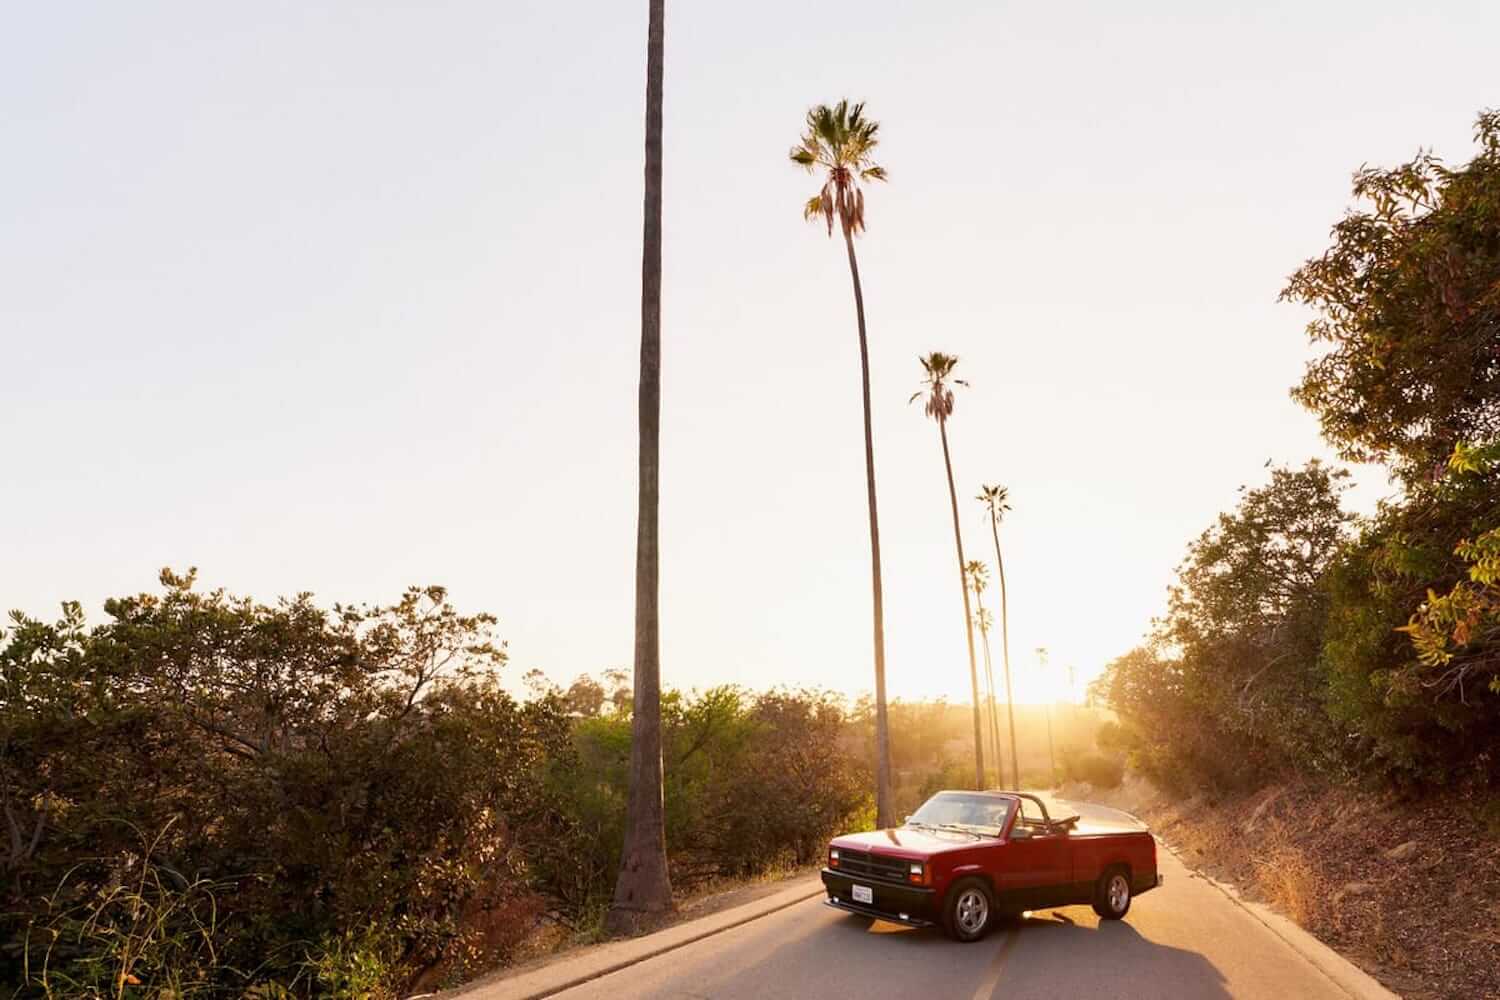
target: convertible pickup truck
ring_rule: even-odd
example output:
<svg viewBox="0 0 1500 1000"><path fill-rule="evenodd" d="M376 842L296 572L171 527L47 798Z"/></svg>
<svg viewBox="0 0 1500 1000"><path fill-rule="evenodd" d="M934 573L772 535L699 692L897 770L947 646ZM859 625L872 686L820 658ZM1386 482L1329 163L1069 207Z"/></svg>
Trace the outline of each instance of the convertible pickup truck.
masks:
<svg viewBox="0 0 1500 1000"><path fill-rule="evenodd" d="M837 837L830 842L822 878L830 906L862 915L917 926L941 925L953 939L979 941L1001 916L1046 907L1089 903L1103 919L1120 919L1128 912L1133 896L1160 885L1154 837L1140 823L1083 821L1076 815L1052 817L1040 796L1008 791L941 791L929 799L901 827Z"/></svg>

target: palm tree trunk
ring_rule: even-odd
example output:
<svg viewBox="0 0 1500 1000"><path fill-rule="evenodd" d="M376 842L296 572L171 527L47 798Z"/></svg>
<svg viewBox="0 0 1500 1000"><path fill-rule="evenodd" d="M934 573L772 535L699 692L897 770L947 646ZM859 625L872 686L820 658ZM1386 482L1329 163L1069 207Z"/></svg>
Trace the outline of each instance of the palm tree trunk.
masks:
<svg viewBox="0 0 1500 1000"><path fill-rule="evenodd" d="M634 674L631 759L625 833L620 869L607 927L613 933L632 931L643 915L671 909L672 899L665 844L659 650L659 492L661 263L664 0L649 0L639 408L639 463Z"/></svg>
<svg viewBox="0 0 1500 1000"><path fill-rule="evenodd" d="M1012 762L1013 786L1017 791L1021 788L1017 750L1008 646L1008 606L1005 574L998 536L998 522L992 510L992 534L994 541L996 560L1002 600L1002 646L1008 714L1008 725Z"/></svg>
<svg viewBox="0 0 1500 1000"><path fill-rule="evenodd" d="M990 743L994 756L994 764L996 768L996 787L1003 786L1003 757L1001 746L991 649L987 628L981 628L981 634L984 662Z"/></svg>
<svg viewBox="0 0 1500 1000"><path fill-rule="evenodd" d="M867 492L872 572L874 670L875 674L876 826L881 829L894 825L885 670L883 627L883 597L871 410L871 391L866 327L861 284L851 230L845 225L844 232L856 307L862 383L863 423L867 479Z"/></svg>
<svg viewBox="0 0 1500 1000"><path fill-rule="evenodd" d="M984 621L984 610L981 591L976 588L974 592L975 600L975 613L978 620L983 657L987 714L987 724L986 732L993 755L994 765L996 769L996 787L1003 785L1003 756L1001 752L995 695L994 679L988 629Z"/></svg>
<svg viewBox="0 0 1500 1000"><path fill-rule="evenodd" d="M940 418L938 422L949 491L963 602L964 621L970 670L973 702L973 719L976 761L976 788L981 789L985 788L985 776L981 716L981 708L968 587L957 502L948 443L946 435L946 421Z"/></svg>

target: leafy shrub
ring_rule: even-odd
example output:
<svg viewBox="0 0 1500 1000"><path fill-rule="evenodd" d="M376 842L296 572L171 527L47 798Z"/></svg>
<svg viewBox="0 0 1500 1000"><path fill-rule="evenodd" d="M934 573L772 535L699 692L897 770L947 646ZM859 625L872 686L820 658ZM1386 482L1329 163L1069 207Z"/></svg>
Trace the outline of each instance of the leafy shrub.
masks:
<svg viewBox="0 0 1500 1000"><path fill-rule="evenodd" d="M1098 789L1116 789L1123 780L1125 768L1124 758L1070 748L1062 751L1062 769L1065 780L1085 782Z"/></svg>
<svg viewBox="0 0 1500 1000"><path fill-rule="evenodd" d="M18 616L0 648L0 808L9 836L0 836L0 869L8 874L0 920L0 985L62 997L131 996L379 997L438 988L510 959L543 922L587 928L607 904L621 848L630 729L629 701L584 677L565 693L542 686L521 703L498 686L505 658L488 615L460 616L440 588L412 589L391 607L317 607L306 594L268 606L221 592L197 593L193 576L162 572L163 592L109 601L109 621L90 630L76 604L51 626ZM844 745L851 719L837 699L813 691L752 694L729 687L663 696L669 851L679 885L816 860L828 835L865 821L871 809L865 763Z"/></svg>
<svg viewBox="0 0 1500 1000"><path fill-rule="evenodd" d="M224 963L219 950L225 936L221 921L221 899L234 892L234 882L188 881L182 874L163 864L154 852L160 838L137 851L81 863L68 872L23 930L23 962L26 981L48 998L90 998L129 995L184 997L212 990L227 979L249 979Z"/></svg>
<svg viewBox="0 0 1500 1000"><path fill-rule="evenodd" d="M26 938L9 979L34 977L37 957L50 953L73 980L106 975L139 939L143 949L128 970L145 994L166 989L175 970L199 970L180 950L191 944L213 955L194 988L235 994L258 982L312 989L307 962L344 985L386 976L385 989L448 963L466 943L463 919L537 892L529 847L569 829L541 781L544 766L571 753L568 721L555 697L521 705L497 686L504 653L488 638L493 618L457 615L439 587L411 591L392 607L318 609L306 595L271 606L193 588L193 577L162 573L165 592L109 601L110 623L86 631L75 605L55 627L21 619L0 654L4 813L29 836L5 859L14 876L5 921L13 940L38 927L60 933ZM143 858L138 831L150 831L152 871L180 873L176 883L146 883L119 897L122 860ZM358 928L380 928L379 962L363 940L348 937ZM176 948L172 962L145 962L164 948ZM55 902L37 904L58 883L65 887Z"/></svg>

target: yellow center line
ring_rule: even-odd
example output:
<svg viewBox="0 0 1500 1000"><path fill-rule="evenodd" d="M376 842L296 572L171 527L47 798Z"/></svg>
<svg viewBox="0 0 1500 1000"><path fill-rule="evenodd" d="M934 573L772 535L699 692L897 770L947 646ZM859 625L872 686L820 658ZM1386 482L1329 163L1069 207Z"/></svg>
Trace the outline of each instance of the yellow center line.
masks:
<svg viewBox="0 0 1500 1000"><path fill-rule="evenodd" d="M1012 927L1007 933L1006 940L999 950L986 973L985 977L973 995L973 1000L990 1000L994 993L1000 981L1006 959L1018 941L1018 928Z"/></svg>

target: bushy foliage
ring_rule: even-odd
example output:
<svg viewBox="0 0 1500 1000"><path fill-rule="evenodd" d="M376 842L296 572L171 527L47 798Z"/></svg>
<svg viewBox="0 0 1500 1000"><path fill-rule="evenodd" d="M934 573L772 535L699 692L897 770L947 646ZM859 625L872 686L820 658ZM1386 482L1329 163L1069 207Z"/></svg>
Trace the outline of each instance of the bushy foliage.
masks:
<svg viewBox="0 0 1500 1000"><path fill-rule="evenodd" d="M1410 634L1421 664L1431 670L1429 684L1449 692L1457 688L1462 698L1466 687L1483 683L1491 693L1500 694L1500 526L1460 540L1452 551L1467 564L1467 578L1457 581L1448 592L1440 595L1432 590L1402 631ZM1485 449L1457 448L1449 466L1466 486L1478 482L1489 495L1500 466L1500 447L1492 445Z"/></svg>
<svg viewBox="0 0 1500 1000"><path fill-rule="evenodd" d="M1428 153L1392 170L1362 169L1353 188L1360 205L1333 228L1333 246L1294 274L1284 295L1318 310L1308 333L1329 350L1313 362L1293 395L1319 415L1325 436L1349 459L1387 461L1404 492L1352 526L1338 508L1336 476L1312 465L1298 474L1280 472L1191 546L1164 618L1148 645L1114 661L1094 691L1122 715L1117 740L1145 770L1177 790L1259 784L1280 771L1372 777L1409 787L1500 782L1500 586L1500 133L1500 112L1485 112L1477 123L1478 153L1466 166L1448 169Z"/></svg>
<svg viewBox="0 0 1500 1000"><path fill-rule="evenodd" d="M1500 481L1490 469L1459 473L1441 482L1412 488L1401 502L1388 502L1345 535L1332 478L1313 465L1296 476L1315 489L1286 491L1295 480L1279 472L1265 491L1256 491L1193 545L1150 643L1114 661L1094 687L1094 694L1121 715L1121 730L1113 737L1139 767L1173 790L1251 788L1288 772L1332 777L1373 776L1400 784L1429 786L1500 777L1491 746L1500 729L1500 695L1488 682L1500 665L1485 547L1500 522ZM1290 541L1301 555L1296 573L1281 575L1263 543ZM1290 507L1264 505L1266 491L1283 494ZM1286 520L1299 503L1307 509Z"/></svg>
<svg viewBox="0 0 1500 1000"><path fill-rule="evenodd" d="M1333 610L1324 639L1321 664L1327 678L1329 715L1360 766L1406 783L1443 784L1467 777L1485 779L1496 774L1491 746L1500 729L1500 697L1482 680L1494 671L1495 637L1486 626L1482 604L1486 586L1471 578L1466 539L1484 538L1500 524L1500 476L1490 471L1457 471L1440 482L1412 488L1404 502L1383 504L1327 575ZM1450 620L1455 593L1472 606L1475 619Z"/></svg>
<svg viewBox="0 0 1500 1000"><path fill-rule="evenodd" d="M292 981L323 943L356 928L380 927L395 963L408 972L438 965L466 945L463 915L535 894L527 847L558 821L540 778L544 763L571 752L567 719L555 698L522 705L498 688L504 651L490 640L491 618L456 614L440 588L413 589L392 607L318 609L306 594L271 606L193 588L193 576L162 573L164 591L107 602L111 622L86 632L76 605L54 626L21 619L0 654L3 809L9 827L29 834L4 860L13 879L10 958L24 962L43 944L52 949L54 974L61 982L95 961L83 944L116 926L106 901L112 888L147 870L168 873L164 895L137 888L136 899L155 898L153 909L201 922L197 909L172 894L212 886L218 987L244 988L248 977ZM79 905L96 915L75 925Z"/></svg>
<svg viewBox="0 0 1500 1000"><path fill-rule="evenodd" d="M618 674L579 679L565 693L541 685L523 702L499 685L506 656L489 615L459 615L441 588L412 589L391 607L317 607L307 594L268 606L224 593L195 591L193 576L162 572L162 592L107 601L108 622L90 629L75 604L53 625L16 616L0 647L0 869L6 874L0 984L55 996L384 996L450 982L506 959L545 920L585 925L609 897L621 846L631 716ZM863 821L870 808L864 762L839 744L850 723L840 703L824 694L715 689L702 693L669 692L664 699L669 848L684 885L719 875L744 875L820 857L827 835Z"/></svg>
<svg viewBox="0 0 1500 1000"><path fill-rule="evenodd" d="M1500 242L1495 238L1500 209L1500 110L1481 113L1476 124L1477 155L1463 167L1450 168L1426 151L1394 169L1362 168L1355 176L1353 192L1359 206L1334 226L1332 247L1294 273L1282 297L1314 306L1318 313L1307 329L1312 341L1330 349L1311 364L1293 395L1319 416L1325 436L1350 460L1391 462L1410 482L1432 478L1458 443L1500 438L1500 354L1495 349L1500 320Z"/></svg>
<svg viewBox="0 0 1500 1000"><path fill-rule="evenodd" d="M1097 789L1115 789L1122 783L1125 772L1125 758L1121 755L1087 751L1080 748L1068 747L1061 752L1061 768L1064 780L1070 782L1084 782Z"/></svg>
<svg viewBox="0 0 1500 1000"><path fill-rule="evenodd" d="M1329 604L1321 580L1344 540L1348 517L1338 506L1344 475L1312 461L1300 470L1274 469L1269 485L1245 493L1235 512L1224 514L1191 544L1169 596L1167 615L1157 623L1150 644L1114 661L1092 691L1121 715L1136 764L1170 787L1181 788L1200 782L1239 787L1282 768L1314 765L1328 753L1327 727L1322 713L1318 653Z"/></svg>
<svg viewBox="0 0 1500 1000"><path fill-rule="evenodd" d="M783 865L806 864L821 857L829 835L869 824L873 809L866 758L846 744L850 716L838 700L824 693L808 691L747 692L732 685L699 692L665 691L662 701L666 826L673 885L685 889L715 878L755 875ZM630 716L622 710L580 720L575 729L576 763L550 770L549 783L582 836L554 866L572 880L567 895L580 911L606 903L623 833L626 778L630 751Z"/></svg>

